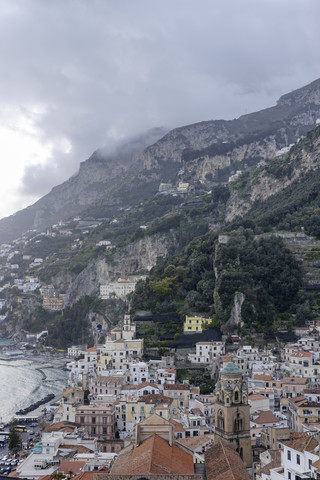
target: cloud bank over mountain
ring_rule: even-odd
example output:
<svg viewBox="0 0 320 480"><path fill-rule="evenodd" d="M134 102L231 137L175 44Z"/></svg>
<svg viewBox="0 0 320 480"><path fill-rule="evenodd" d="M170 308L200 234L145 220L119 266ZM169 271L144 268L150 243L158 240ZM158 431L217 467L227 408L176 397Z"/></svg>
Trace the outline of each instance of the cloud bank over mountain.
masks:
<svg viewBox="0 0 320 480"><path fill-rule="evenodd" d="M220 118L230 119L271 105L284 93L304 85L319 77L318 46L320 42L318 23L320 5L317 0L262 0L258 2L252 0L217 2L209 0L165 0L157 3L145 0L114 2L102 0L57 0L53 2L38 0L0 0L1 103L0 124L0 154L2 161L1 189L2 193L0 218L31 203L78 170L79 163L99 147L111 145L157 126L169 128L199 121Z"/></svg>

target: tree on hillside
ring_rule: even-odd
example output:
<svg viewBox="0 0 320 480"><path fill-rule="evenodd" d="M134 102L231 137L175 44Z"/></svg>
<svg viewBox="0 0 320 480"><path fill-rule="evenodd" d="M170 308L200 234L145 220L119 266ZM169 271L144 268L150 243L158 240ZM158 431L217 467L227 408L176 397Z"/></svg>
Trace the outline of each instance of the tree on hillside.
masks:
<svg viewBox="0 0 320 480"><path fill-rule="evenodd" d="M19 451L21 447L21 443L20 436L16 429L17 425L17 421L16 419L12 419L9 425L9 444L8 446L10 451L15 453Z"/></svg>

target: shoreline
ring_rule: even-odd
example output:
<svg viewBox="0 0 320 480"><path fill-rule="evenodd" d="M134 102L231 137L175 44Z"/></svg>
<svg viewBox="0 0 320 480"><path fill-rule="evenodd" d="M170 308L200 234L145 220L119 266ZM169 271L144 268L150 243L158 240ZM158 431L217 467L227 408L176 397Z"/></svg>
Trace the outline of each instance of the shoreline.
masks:
<svg viewBox="0 0 320 480"><path fill-rule="evenodd" d="M28 392L27 397L19 393L20 399L13 412L13 408L1 408L0 416L3 422L8 423L13 416L25 416L23 415L17 415L17 411L27 408L31 405L44 398L46 394L52 393L55 396L47 402L40 405L28 415L43 416L45 408L49 412L51 403L59 403L61 398L63 389L68 385L68 375L65 368L66 364L71 359L67 358L48 354L42 355L27 354L15 356L6 356L1 351L0 360L0 369L10 369L23 368L30 369L36 372L41 376L33 392ZM50 383L51 373L52 370L60 371L64 378L62 381L54 379L54 383ZM11 403L9 399L7 403L5 396L1 396L4 405ZM42 385L46 384L46 391L43 393ZM57 382L60 386L57 388ZM57 375L53 373L54 377ZM20 401L24 398L24 401Z"/></svg>

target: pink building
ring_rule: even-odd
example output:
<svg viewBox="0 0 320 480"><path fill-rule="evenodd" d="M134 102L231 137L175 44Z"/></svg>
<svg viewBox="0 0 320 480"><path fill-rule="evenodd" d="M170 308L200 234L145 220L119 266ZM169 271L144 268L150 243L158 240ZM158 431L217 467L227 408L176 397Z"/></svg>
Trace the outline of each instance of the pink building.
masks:
<svg viewBox="0 0 320 480"><path fill-rule="evenodd" d="M113 440L115 435L115 410L113 405L105 406L100 406L82 405L77 408L76 415L76 422L81 426L85 427L89 435L95 437L99 440Z"/></svg>

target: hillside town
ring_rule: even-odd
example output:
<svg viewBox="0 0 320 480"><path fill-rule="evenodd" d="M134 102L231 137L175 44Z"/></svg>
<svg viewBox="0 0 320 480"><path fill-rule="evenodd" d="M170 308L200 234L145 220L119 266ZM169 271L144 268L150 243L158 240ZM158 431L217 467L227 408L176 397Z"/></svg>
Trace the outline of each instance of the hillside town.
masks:
<svg viewBox="0 0 320 480"><path fill-rule="evenodd" d="M80 0L74 1L0 0L2 61L0 135L1 170L0 237L0 480L320 480L320 154L319 1L199 2Z"/></svg>
<svg viewBox="0 0 320 480"><path fill-rule="evenodd" d="M227 346L224 341L198 341L185 360L190 365L200 365L209 370L216 386L210 394L203 394L199 386L177 381L179 362L174 355L148 359L144 354L144 340L137 337L135 324L127 313L121 325L112 329L103 343L90 348L75 346L68 348L69 361L67 365L69 379L58 406L51 409L52 415L51 422L45 425L38 443L29 448L16 467L9 467L11 477L34 479L64 478L87 479L167 478L182 479L224 479L293 480L319 477L320 392L319 380L320 358L320 343L317 325L310 325L299 330L296 342L277 349L260 348L242 344L239 337ZM187 317L184 329L193 328L200 336L203 323L199 317Z"/></svg>

